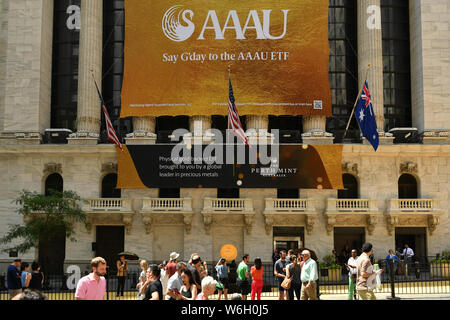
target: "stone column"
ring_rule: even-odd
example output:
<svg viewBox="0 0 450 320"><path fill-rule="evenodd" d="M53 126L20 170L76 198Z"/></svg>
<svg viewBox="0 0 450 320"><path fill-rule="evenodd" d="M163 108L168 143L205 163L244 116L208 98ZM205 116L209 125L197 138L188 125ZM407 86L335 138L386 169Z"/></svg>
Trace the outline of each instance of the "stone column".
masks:
<svg viewBox="0 0 450 320"><path fill-rule="evenodd" d="M52 53L53 31L53 0L24 0L20 1L0 1L0 144L40 145L42 134L46 128L50 128L51 111Z"/></svg>
<svg viewBox="0 0 450 320"><path fill-rule="evenodd" d="M208 144L212 142L215 136L210 132L212 120L211 121L211 116L206 116L199 115L195 116L190 116L190 133L184 136L184 141L188 144L201 144L203 143Z"/></svg>
<svg viewBox="0 0 450 320"><path fill-rule="evenodd" d="M333 144L334 138L331 133L326 132L326 116L302 116L303 131L302 138L304 144Z"/></svg>
<svg viewBox="0 0 450 320"><path fill-rule="evenodd" d="M81 0L81 21L79 55L78 94L77 132L69 137L69 144L97 144L100 130L101 112L101 108L98 95L92 78L91 71L92 70L101 91L102 77L103 21L103 0Z"/></svg>
<svg viewBox="0 0 450 320"><path fill-rule="evenodd" d="M357 2L358 10L358 14L357 18L358 22L358 70L359 88L361 88L364 82L366 73L374 111L380 138L380 144L392 143L393 139L391 134L384 134L384 107L383 84L383 62L382 41L381 18L381 13L380 0L361 0ZM367 74L367 69L370 64L370 68Z"/></svg>
<svg viewBox="0 0 450 320"><path fill-rule="evenodd" d="M155 133L156 117L152 116L147 116L143 117L133 117L133 124L134 132L126 135L126 144L133 145L152 144L156 143L157 136Z"/></svg>
<svg viewBox="0 0 450 320"><path fill-rule="evenodd" d="M250 145L257 144L270 144L273 140L273 135L268 132L269 124L269 120L268 116L254 115L246 115L247 129L246 134L248 137Z"/></svg>

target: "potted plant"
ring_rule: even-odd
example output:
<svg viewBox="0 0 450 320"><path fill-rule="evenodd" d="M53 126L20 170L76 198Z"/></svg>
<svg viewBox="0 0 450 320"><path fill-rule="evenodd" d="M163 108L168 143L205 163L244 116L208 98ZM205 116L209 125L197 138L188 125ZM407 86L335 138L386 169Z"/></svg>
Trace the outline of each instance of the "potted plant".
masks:
<svg viewBox="0 0 450 320"><path fill-rule="evenodd" d="M443 251L441 257L437 257L436 259L431 259L430 262L430 269L431 277L434 278L448 278L450 275L450 251Z"/></svg>
<svg viewBox="0 0 450 320"><path fill-rule="evenodd" d="M322 281L320 282L340 282L342 279L342 266L336 264L334 255L330 254L328 255L327 255L323 258L323 262L319 263L319 271L321 276L320 280Z"/></svg>

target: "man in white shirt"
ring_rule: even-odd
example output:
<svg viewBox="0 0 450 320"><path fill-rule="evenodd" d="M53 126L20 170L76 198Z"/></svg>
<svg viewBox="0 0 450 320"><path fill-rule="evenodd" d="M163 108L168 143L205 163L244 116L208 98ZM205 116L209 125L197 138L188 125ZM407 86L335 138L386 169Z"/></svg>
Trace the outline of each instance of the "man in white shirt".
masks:
<svg viewBox="0 0 450 320"><path fill-rule="evenodd" d="M351 256L348 261L346 267L349 272L349 287L348 300L353 300L355 292L356 278L356 273L357 275L356 269L356 265L358 257L357 256L357 252L354 248L351 252Z"/></svg>
<svg viewBox="0 0 450 320"><path fill-rule="evenodd" d="M413 272L415 271L411 269L413 268L412 261L412 257L414 256L414 252L411 248L410 249L408 244L405 244L405 248L402 255L406 265L407 266L406 275L407 277L409 272Z"/></svg>
<svg viewBox="0 0 450 320"><path fill-rule="evenodd" d="M405 260L409 259L407 258L412 258L414 256L414 252L411 247L410 249L408 244L405 244L405 249L403 250L403 254L401 255L403 255Z"/></svg>
<svg viewBox="0 0 450 320"><path fill-rule="evenodd" d="M318 300L317 292L317 288L318 272L317 263L311 258L311 254L309 250L305 250L302 252L302 256L304 263L301 270L301 279L302 283L301 294L301 300Z"/></svg>
<svg viewBox="0 0 450 320"><path fill-rule="evenodd" d="M177 300L181 291L181 288L184 284L182 280L181 275L182 270L186 269L187 265L183 262L179 262L176 266L176 272L169 278L167 286L167 300Z"/></svg>

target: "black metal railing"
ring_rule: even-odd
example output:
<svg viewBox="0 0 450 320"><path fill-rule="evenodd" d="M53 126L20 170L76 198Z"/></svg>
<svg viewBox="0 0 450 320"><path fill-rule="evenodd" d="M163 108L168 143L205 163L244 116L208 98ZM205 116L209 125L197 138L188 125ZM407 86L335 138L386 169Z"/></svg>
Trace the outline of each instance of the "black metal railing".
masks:
<svg viewBox="0 0 450 320"><path fill-rule="evenodd" d="M419 261L408 263L400 261L394 271L394 285L395 294L450 294L450 264L436 264L425 261ZM51 300L75 300L75 282L73 274L64 274L62 275L47 275L41 291ZM349 286L349 280L348 271L343 267L338 269L320 268L319 273L319 292L324 295L331 294L348 294ZM104 299L113 300L136 300L137 292L136 286L139 280L140 271L136 269L128 272L125 283L123 296L117 296L118 279L114 271L106 275L107 281L107 294ZM263 297L276 297L278 293L278 281L273 273L274 265L266 262L263 266ZM390 275L391 270L387 268L385 260L378 261L379 267L385 270L381 275L381 292L392 293L392 287ZM6 282L6 273L0 275L0 300L9 300L9 295ZM239 291L236 285L236 273L229 274L230 294ZM207 263L209 275L217 279L215 268L215 262Z"/></svg>

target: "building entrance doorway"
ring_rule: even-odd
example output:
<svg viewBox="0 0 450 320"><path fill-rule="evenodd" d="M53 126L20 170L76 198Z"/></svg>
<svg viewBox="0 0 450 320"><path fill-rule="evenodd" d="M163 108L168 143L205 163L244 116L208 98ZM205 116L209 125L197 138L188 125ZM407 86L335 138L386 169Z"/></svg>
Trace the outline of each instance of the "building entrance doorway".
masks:
<svg viewBox="0 0 450 320"><path fill-rule="evenodd" d="M404 247L405 249L405 244L408 244L409 248L413 249L414 253L413 261L425 262L427 256L426 235L426 227L396 227L395 230L395 239L396 249L403 253Z"/></svg>
<svg viewBox="0 0 450 320"><path fill-rule="evenodd" d="M46 274L59 275L64 273L64 262L65 258L66 238L66 230L62 228L53 234L50 240L45 241L42 239L40 239L38 248L39 252L39 262L41 266L41 271Z"/></svg>
<svg viewBox="0 0 450 320"><path fill-rule="evenodd" d="M285 250L286 252L291 249L296 250L304 247L304 227L273 227L273 244L274 250L278 248L278 251Z"/></svg>
<svg viewBox="0 0 450 320"><path fill-rule="evenodd" d="M360 256L361 252L361 248L365 241L365 227L334 227L334 249L336 250L339 264L343 264L347 263L348 259L351 255L351 250L355 248Z"/></svg>
<svg viewBox="0 0 450 320"><path fill-rule="evenodd" d="M116 265L118 258L117 254L124 251L124 226L97 226L96 231L96 256L103 257L106 261L110 272L118 271Z"/></svg>

